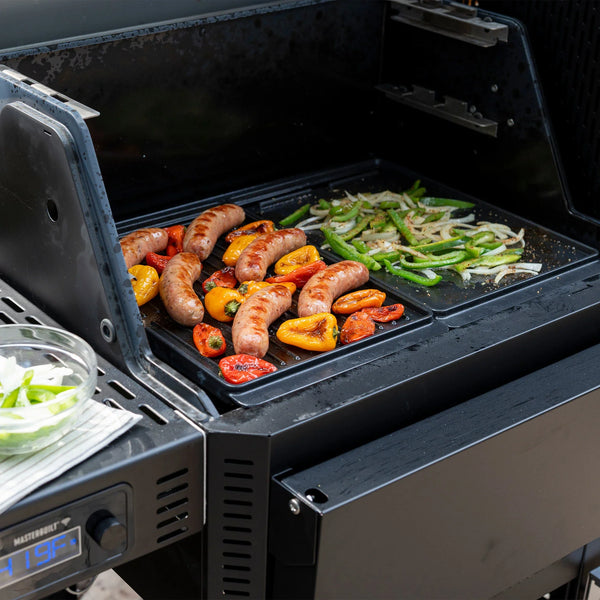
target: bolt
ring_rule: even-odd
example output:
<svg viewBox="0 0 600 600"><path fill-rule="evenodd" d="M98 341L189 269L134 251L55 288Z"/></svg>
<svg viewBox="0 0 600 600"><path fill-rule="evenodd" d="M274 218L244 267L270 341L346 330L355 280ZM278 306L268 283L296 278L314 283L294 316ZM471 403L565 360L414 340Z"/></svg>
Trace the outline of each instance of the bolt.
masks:
<svg viewBox="0 0 600 600"><path fill-rule="evenodd" d="M507 124L509 127L513 127L515 124L515 123L514 119L510 118L507 120Z"/></svg>
<svg viewBox="0 0 600 600"><path fill-rule="evenodd" d="M494 93L498 92L499 88L497 84L492 84L490 90Z"/></svg>
<svg viewBox="0 0 600 600"><path fill-rule="evenodd" d="M299 501L295 498L291 498L288 504L289 508L292 513L292 514L296 515L300 514L300 509L301 509Z"/></svg>

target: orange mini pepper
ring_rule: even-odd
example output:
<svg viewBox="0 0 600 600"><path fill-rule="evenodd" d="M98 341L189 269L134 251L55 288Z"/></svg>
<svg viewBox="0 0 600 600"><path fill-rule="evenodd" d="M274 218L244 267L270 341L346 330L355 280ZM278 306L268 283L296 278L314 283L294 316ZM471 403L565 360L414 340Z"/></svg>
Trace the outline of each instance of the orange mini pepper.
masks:
<svg viewBox="0 0 600 600"><path fill-rule="evenodd" d="M375 322L366 312L360 311L352 314L347 318L342 327L340 334L340 342L343 344L347 344L361 340L375 334Z"/></svg>
<svg viewBox="0 0 600 600"><path fill-rule="evenodd" d="M224 322L232 322L239 307L245 298L238 290L230 288L220 287L215 287L205 294L204 301L205 307L210 316L219 321Z"/></svg>
<svg viewBox="0 0 600 600"><path fill-rule="evenodd" d="M259 234L271 232L275 229L273 221L267 220L262 220L249 223L228 233L224 240L229 243L237 237L244 235L255 234Z"/></svg>
<svg viewBox="0 0 600 600"><path fill-rule="evenodd" d="M234 266L242 252L259 234L250 234L248 235L241 235L233 239L233 240L229 245L224 254L222 260L228 266Z"/></svg>
<svg viewBox="0 0 600 600"><path fill-rule="evenodd" d="M168 241L166 249L166 256L172 256L183 251L183 241L186 229L184 225L172 225L164 228L168 235Z"/></svg>
<svg viewBox="0 0 600 600"><path fill-rule="evenodd" d="M276 263L274 267L274 272L278 275L286 275L299 268L317 261L320 260L320 255L316 247L311 245L305 245L281 257Z"/></svg>
<svg viewBox="0 0 600 600"><path fill-rule="evenodd" d="M148 302L158 295L159 291L159 276L157 270L150 266L138 264L131 267L128 271L132 278L131 280L137 304L140 306Z"/></svg>
<svg viewBox="0 0 600 600"><path fill-rule="evenodd" d="M387 295L382 291L374 289L362 289L350 293L340 297L332 304L332 312L339 314L350 314L365 308L381 307Z"/></svg>
<svg viewBox="0 0 600 600"><path fill-rule="evenodd" d="M264 281L245 281L238 287L238 291L247 297L264 288L274 284ZM289 289L292 294L295 293L296 289L297 289L295 284L291 282L282 282L278 285L283 285Z"/></svg>
<svg viewBox="0 0 600 600"><path fill-rule="evenodd" d="M200 323L194 326L193 333L193 341L200 354L206 357L215 357L224 353L226 349L226 343L222 332L217 328L205 323Z"/></svg>
<svg viewBox="0 0 600 600"><path fill-rule="evenodd" d="M318 313L310 316L292 319L283 322L278 329L276 335L278 339L284 343L298 347L306 350L317 351L326 351L334 349L336 346L338 335L337 321L335 316L330 313Z"/></svg>
<svg viewBox="0 0 600 600"><path fill-rule="evenodd" d="M326 268L325 261L319 260L300 267L285 275L281 275L268 278L265 281L269 283L277 283L292 282L299 288L303 287L312 276L319 271Z"/></svg>
<svg viewBox="0 0 600 600"><path fill-rule="evenodd" d="M365 313L377 322L389 322L401 318L404 313L404 307L401 303L379 307L361 309L361 312Z"/></svg>

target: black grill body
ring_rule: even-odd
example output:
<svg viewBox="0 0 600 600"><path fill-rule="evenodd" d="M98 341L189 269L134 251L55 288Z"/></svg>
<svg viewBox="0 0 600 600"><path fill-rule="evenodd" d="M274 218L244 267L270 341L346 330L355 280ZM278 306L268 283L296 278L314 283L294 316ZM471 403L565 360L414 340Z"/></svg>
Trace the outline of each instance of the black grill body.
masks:
<svg viewBox="0 0 600 600"><path fill-rule="evenodd" d="M8 158L0 167L2 222L15 224L0 243L1 278L56 320L90 340L103 359L124 372L147 394L197 427L195 439L206 439L205 464L171 471L204 481L206 521L163 549L149 543L115 567L146 598L449 598L536 597L576 579L599 562L597 483L581 466L599 453L595 434L600 298L597 219L593 205L577 193L562 163L525 26L514 18L478 11L484 26L468 29L476 9L464 5L443 28L413 22L435 3L293 0L126 31L16 51L2 57L2 63L25 78L3 73L0 146ZM279 372L247 385L225 386L215 368L190 351L190 332L165 320L157 303L138 311L118 244L118 236L142 226L188 223L207 206L235 201L255 218L279 218L309 199L344 188L408 187L416 177L437 193L475 200L481 210L526 226L545 265L540 275L485 287L449 285L428 293L375 274L370 281L407 304L408 325L377 333L371 340L317 357L281 357ZM70 97L101 113L85 122ZM50 500L40 495L28 510L41 512ZM205 270L218 269L222 242ZM25 277L31 264L37 271L38 286ZM86 288L58 285L82 279ZM489 30L503 32L489 44ZM36 80L60 93L35 86Z"/></svg>

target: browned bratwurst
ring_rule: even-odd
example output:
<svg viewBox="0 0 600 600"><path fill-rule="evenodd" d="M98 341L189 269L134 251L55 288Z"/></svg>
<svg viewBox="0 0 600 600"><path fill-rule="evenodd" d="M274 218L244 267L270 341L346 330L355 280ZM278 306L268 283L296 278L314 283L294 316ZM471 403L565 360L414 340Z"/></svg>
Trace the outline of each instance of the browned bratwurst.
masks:
<svg viewBox="0 0 600 600"><path fill-rule="evenodd" d="M202 260L206 260L212 251L218 239L222 234L243 222L245 218L245 213L242 207L232 204L224 204L206 210L193 220L186 230L183 242L183 250L186 252L191 252L195 254Z"/></svg>
<svg viewBox="0 0 600 600"><path fill-rule="evenodd" d="M173 256L166 264L159 281L159 290L162 301L169 315L178 323L185 326L193 326L203 321L204 314L204 307L193 288L194 282L200 277L202 266L199 258L194 253L182 252Z"/></svg>
<svg viewBox="0 0 600 600"><path fill-rule="evenodd" d="M236 354L246 354L260 358L266 354L269 346L269 337L268 328L274 320L281 316L284 312L290 308L292 303L292 293L288 288L282 285L275 284L264 288L253 294L240 306L233 321L232 330L233 345Z"/></svg>
<svg viewBox="0 0 600 600"><path fill-rule="evenodd" d="M120 241L121 248L124 256L127 269L142 262L148 252L159 252L163 250L167 247L168 239L168 234L163 228L144 228L130 233L123 237Z"/></svg>
<svg viewBox="0 0 600 600"><path fill-rule="evenodd" d="M301 229L293 228L267 233L260 235L249 244L241 253L236 263L235 274L238 281L262 281L270 265L286 254L305 245L307 240L306 235Z"/></svg>
<svg viewBox="0 0 600 600"><path fill-rule="evenodd" d="M333 301L339 296L344 293L366 283L369 279L369 272L366 266L359 262L347 260L329 266L312 276L301 291L298 300L298 317L304 317L323 312L330 312Z"/></svg>

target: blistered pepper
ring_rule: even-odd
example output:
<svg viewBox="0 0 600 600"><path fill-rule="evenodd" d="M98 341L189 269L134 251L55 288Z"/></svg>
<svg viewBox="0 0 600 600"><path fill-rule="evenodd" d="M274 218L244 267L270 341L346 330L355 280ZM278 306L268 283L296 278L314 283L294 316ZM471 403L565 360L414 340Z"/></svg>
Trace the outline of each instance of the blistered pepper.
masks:
<svg viewBox="0 0 600 600"><path fill-rule="evenodd" d="M277 261L274 267L274 272L278 275L285 275L290 273L302 266L310 264L320 259L319 253L316 247L311 245L306 245L285 255Z"/></svg>
<svg viewBox="0 0 600 600"><path fill-rule="evenodd" d="M237 286L237 280L235 276L235 270L233 266L228 266L220 270L216 271L202 283L202 290L206 293L215 287L233 288Z"/></svg>
<svg viewBox="0 0 600 600"><path fill-rule="evenodd" d="M228 266L234 266L242 252L259 234L250 234L248 235L241 235L233 239L233 240L229 245L224 254L222 260Z"/></svg>
<svg viewBox="0 0 600 600"><path fill-rule="evenodd" d="M150 266L144 265L135 265L127 270L132 277L132 284L137 304L141 306L154 298L159 292L159 275L156 269Z"/></svg>
<svg viewBox="0 0 600 600"><path fill-rule="evenodd" d="M330 313L319 313L311 316L287 320L281 324L276 333L277 338L284 343L307 350L316 351L327 351L335 348L339 334L336 317Z"/></svg>
<svg viewBox="0 0 600 600"><path fill-rule="evenodd" d="M171 256L162 255L152 252L146 254L145 260L148 266L155 268L158 274L162 274L167 262L170 260Z"/></svg>
<svg viewBox="0 0 600 600"><path fill-rule="evenodd" d="M312 276L319 271L326 268L325 262L319 260L303 266L287 274L268 278L265 281L269 283L277 283L292 282L299 288L303 287Z"/></svg>
<svg viewBox="0 0 600 600"><path fill-rule="evenodd" d="M253 234L261 234L271 232L275 230L273 221L267 220L262 220L249 223L228 233L224 240L229 243L239 236Z"/></svg>
<svg viewBox="0 0 600 600"><path fill-rule="evenodd" d="M168 241L166 251L167 256L172 256L183 251L183 241L185 234L185 225L174 225L164 228L168 235Z"/></svg>
<svg viewBox="0 0 600 600"><path fill-rule="evenodd" d="M377 322L389 322L401 318L404 313L404 306L399 303L380 307L362 309L361 312L366 314Z"/></svg>
<svg viewBox="0 0 600 600"><path fill-rule="evenodd" d="M222 375L228 383L238 384L247 382L277 370L274 365L262 359L244 354L237 354L222 358L219 362L219 367Z"/></svg>
<svg viewBox="0 0 600 600"><path fill-rule="evenodd" d="M205 307L208 313L215 319L222 322L228 322L232 321L239 307L244 300L244 296L236 289L221 287L215 287L206 294L204 300Z"/></svg>
<svg viewBox="0 0 600 600"><path fill-rule="evenodd" d="M340 297L332 304L332 312L339 314L350 314L364 308L377 307L381 307L386 297L385 292L375 289L362 289L350 293Z"/></svg>
<svg viewBox="0 0 600 600"><path fill-rule="evenodd" d="M375 322L369 315L362 311L360 311L350 315L343 324L340 334L340 340L342 344L347 344L361 340L375 334Z"/></svg>
<svg viewBox="0 0 600 600"><path fill-rule="evenodd" d="M265 281L246 281L239 286L238 291L246 297L246 298L263 288L267 287L275 284ZM283 285L289 289L292 294L297 290L296 285L291 282L281 282L280 285Z"/></svg>
<svg viewBox="0 0 600 600"><path fill-rule="evenodd" d="M224 353L226 349L226 342L222 333L218 328L205 323L200 323L194 326L193 333L193 341L200 354L206 357L215 357Z"/></svg>

